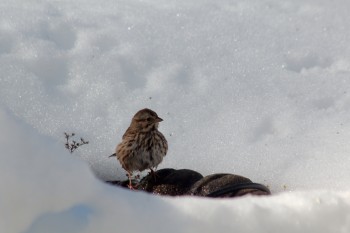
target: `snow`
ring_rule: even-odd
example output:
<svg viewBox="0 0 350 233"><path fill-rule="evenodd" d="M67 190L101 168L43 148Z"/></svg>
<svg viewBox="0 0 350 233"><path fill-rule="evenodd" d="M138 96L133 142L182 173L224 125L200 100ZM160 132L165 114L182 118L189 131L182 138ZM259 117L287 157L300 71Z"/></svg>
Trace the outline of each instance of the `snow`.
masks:
<svg viewBox="0 0 350 233"><path fill-rule="evenodd" d="M334 2L310 0L280 1L274 0L220 1L108 0L102 2L94 0L61 1L35 0L31 1L3 0L0 4L0 149L0 232L56 232L200 232L228 231L247 232L348 232L350 228L350 156L350 91L350 31L349 2L344 0ZM258 183L267 184L275 195L268 197L249 197L227 200L214 200L190 197L159 197L112 187L100 181L125 178L125 173L116 160L108 158L121 138L135 112L144 107L153 108L164 120L159 127L169 141L169 152L159 168L189 168L200 172L204 175L225 172L243 175ZM71 154L64 147L64 132L74 132L90 142Z"/></svg>

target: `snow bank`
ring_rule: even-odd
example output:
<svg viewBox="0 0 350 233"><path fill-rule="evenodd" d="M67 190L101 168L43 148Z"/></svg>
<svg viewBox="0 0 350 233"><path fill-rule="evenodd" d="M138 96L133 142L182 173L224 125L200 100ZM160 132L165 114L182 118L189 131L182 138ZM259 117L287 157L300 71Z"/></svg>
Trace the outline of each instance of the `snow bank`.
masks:
<svg viewBox="0 0 350 233"><path fill-rule="evenodd" d="M0 114L1 121L9 132L5 137L1 137L1 143L5 157L1 157L0 169L3 174L0 178L1 191L0 212L0 225L1 232L23 232L27 233L50 232L135 232L153 232L157 230L161 232L214 232L219 231L260 232L347 232L350 227L350 192L338 193L327 191L299 192L288 192L270 197L247 197L224 200L188 197L182 198L169 198L134 192L110 186L102 183L94 177L85 163L71 156L66 155L60 146L54 143L45 136L39 135L31 128L21 123L7 112L2 110Z"/></svg>
<svg viewBox="0 0 350 233"><path fill-rule="evenodd" d="M218 228L265 232L281 230L292 231L346 232L349 228L348 192L349 188L350 117L350 45L348 1L233 1L179 1L173 4L163 0L149 1L46 1L4 1L0 2L0 139L2 154L0 158L0 225L3 232L38 232L66 226L65 232L96 232L97 228L107 232L118 229L150 232L159 221L160 227L169 231L210 231ZM125 174L116 160L108 159L136 111L145 107L153 109L165 120L159 127L169 141L169 153L160 167L187 168L199 171L204 175L221 172L236 173L268 186L276 193L291 191L268 198L245 198L220 202L208 200L160 198L116 189L103 184L92 175L104 180L124 178ZM91 142L70 155L63 149L64 139L63 132L73 132ZM149 208L140 208L140 203L146 203Z"/></svg>

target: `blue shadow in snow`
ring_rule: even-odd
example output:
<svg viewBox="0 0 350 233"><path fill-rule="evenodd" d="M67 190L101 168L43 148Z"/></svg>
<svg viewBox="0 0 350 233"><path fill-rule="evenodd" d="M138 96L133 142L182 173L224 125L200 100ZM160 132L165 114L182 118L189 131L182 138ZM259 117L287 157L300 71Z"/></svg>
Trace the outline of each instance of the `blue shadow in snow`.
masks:
<svg viewBox="0 0 350 233"><path fill-rule="evenodd" d="M40 232L47 233L47 232L54 233L73 233L81 232L85 229L89 222L89 218L94 212L92 208L86 205L77 205L67 210L61 212L53 213L48 213L44 214L36 219L29 228L22 233L42 233Z"/></svg>

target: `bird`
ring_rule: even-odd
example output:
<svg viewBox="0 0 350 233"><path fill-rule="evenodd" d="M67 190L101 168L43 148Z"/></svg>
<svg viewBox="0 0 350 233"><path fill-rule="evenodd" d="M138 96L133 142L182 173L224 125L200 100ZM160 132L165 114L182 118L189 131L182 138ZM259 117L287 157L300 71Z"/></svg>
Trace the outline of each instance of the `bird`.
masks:
<svg viewBox="0 0 350 233"><path fill-rule="evenodd" d="M129 180L128 188L133 189L131 178L134 171L143 171L150 168L150 174L155 174L153 169L155 169L160 164L167 153L168 149L168 144L166 139L162 133L158 130L159 124L163 119L159 117L155 111L147 108L140 110L134 115L128 128L124 134L121 142L117 145L115 153L108 157L116 156L122 167L127 173Z"/></svg>

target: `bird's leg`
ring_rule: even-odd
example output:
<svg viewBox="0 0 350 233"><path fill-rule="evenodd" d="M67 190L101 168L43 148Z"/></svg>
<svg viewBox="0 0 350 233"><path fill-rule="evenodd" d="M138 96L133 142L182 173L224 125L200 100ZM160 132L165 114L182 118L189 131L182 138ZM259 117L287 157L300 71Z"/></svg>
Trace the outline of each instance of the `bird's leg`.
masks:
<svg viewBox="0 0 350 233"><path fill-rule="evenodd" d="M135 190L133 186L132 185L132 173L128 171L127 170L127 174L129 181L129 182L128 188L131 190Z"/></svg>

